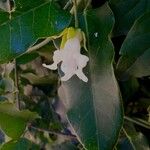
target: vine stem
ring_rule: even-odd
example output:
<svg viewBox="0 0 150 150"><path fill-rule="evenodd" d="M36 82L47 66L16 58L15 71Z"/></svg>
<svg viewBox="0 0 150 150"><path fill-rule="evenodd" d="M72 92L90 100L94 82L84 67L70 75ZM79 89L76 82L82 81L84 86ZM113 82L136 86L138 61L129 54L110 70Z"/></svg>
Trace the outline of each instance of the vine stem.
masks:
<svg viewBox="0 0 150 150"><path fill-rule="evenodd" d="M41 42L27 49L28 50L18 56L19 57L23 55L37 50L38 49L39 49L49 43L52 39L49 37L45 39Z"/></svg>
<svg viewBox="0 0 150 150"><path fill-rule="evenodd" d="M18 109L20 110L21 107L20 106L19 91L19 85L18 80L18 76L17 63L15 58L14 62L14 66L15 76L15 84L16 92L15 90L16 104Z"/></svg>
<svg viewBox="0 0 150 150"><path fill-rule="evenodd" d="M116 146L115 148L114 146L114 150L117 150Z"/></svg>
<svg viewBox="0 0 150 150"><path fill-rule="evenodd" d="M49 37L47 38L38 44L34 46L33 46L27 50L27 53L32 52L42 47L47 44L51 41L51 38Z"/></svg>
<svg viewBox="0 0 150 150"><path fill-rule="evenodd" d="M145 122L145 124L142 122L136 119L128 117L129 116L124 116L124 119L138 125L148 129L150 129L150 124L146 124Z"/></svg>
<svg viewBox="0 0 150 150"><path fill-rule="evenodd" d="M63 9L66 10L72 2L73 1L69 0L68 1L64 7Z"/></svg>
<svg viewBox="0 0 150 150"><path fill-rule="evenodd" d="M85 0L84 1L86 5L84 11L86 11L90 5L92 1L93 0L88 0L88 2Z"/></svg>
<svg viewBox="0 0 150 150"><path fill-rule="evenodd" d="M128 134L124 128L122 128L123 131L126 137L127 137L131 144L134 150L136 150L136 149L133 143L131 138Z"/></svg>
<svg viewBox="0 0 150 150"><path fill-rule="evenodd" d="M75 139L76 140L77 139L75 135L69 135L64 133L58 132L53 131L41 128L30 125L28 127L32 129L36 130L40 132L48 132L49 134L53 134L58 136L62 136L68 139L72 139L70 140Z"/></svg>
<svg viewBox="0 0 150 150"><path fill-rule="evenodd" d="M72 0L73 4L73 11L74 9L73 13L74 11L75 23L75 28L78 28L79 25L77 13L77 0Z"/></svg>

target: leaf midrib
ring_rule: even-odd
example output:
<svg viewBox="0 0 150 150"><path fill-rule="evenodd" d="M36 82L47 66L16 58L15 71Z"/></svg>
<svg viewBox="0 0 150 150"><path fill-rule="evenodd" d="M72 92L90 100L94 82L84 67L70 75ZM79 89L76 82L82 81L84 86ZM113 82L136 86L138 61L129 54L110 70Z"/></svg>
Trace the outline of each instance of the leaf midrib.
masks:
<svg viewBox="0 0 150 150"><path fill-rule="evenodd" d="M84 13L83 17L84 15L85 26L87 38L88 43L87 48L89 49L90 48L89 41L89 36L88 25L87 16L87 12L85 9ZM96 129L98 129L98 126L96 113L96 109L94 109L95 107L94 100L94 96L95 95L91 94L92 98L93 111L94 111L95 125ZM96 135L97 139L96 137L97 140L98 150L100 150L100 146L98 145L100 145L98 135L97 133ZM94 92L92 86L90 86L90 89L92 93ZM92 81L91 73L89 76L91 81ZM89 69L91 69L91 66L89 62ZM89 56L89 61L90 63L90 59L91 59Z"/></svg>

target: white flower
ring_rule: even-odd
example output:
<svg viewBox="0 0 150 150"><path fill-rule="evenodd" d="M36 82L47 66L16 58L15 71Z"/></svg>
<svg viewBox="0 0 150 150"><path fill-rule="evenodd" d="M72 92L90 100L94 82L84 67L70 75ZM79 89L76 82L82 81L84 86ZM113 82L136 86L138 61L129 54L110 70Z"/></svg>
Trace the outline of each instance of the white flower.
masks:
<svg viewBox="0 0 150 150"><path fill-rule="evenodd" d="M66 81L70 79L73 75L77 75L79 78L85 82L89 81L88 80L88 79L83 72L83 68L86 66L89 59L87 56L81 54L80 51L81 47L80 42L80 38L79 40L78 36L74 36L76 37L70 38L68 39L65 44L63 48L55 51L54 54L53 59L54 63L52 65L48 65L44 64L42 65L47 68L52 70L56 70L57 68L57 64L61 62L61 70L63 71L64 75L61 79L62 81Z"/></svg>

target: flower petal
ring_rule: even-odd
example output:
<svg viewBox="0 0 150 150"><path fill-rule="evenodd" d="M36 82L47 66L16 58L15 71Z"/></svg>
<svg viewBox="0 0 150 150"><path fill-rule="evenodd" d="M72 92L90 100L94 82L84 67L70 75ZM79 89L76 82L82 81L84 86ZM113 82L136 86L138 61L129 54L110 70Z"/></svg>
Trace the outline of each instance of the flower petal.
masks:
<svg viewBox="0 0 150 150"><path fill-rule="evenodd" d="M57 64L61 62L62 61L62 57L61 52L60 50L56 50L54 53L53 58L54 63L50 65L43 64L43 66L51 70L56 70L57 68Z"/></svg>
<svg viewBox="0 0 150 150"><path fill-rule="evenodd" d="M90 59L86 56L81 54L77 55L75 57L78 68L84 68L87 64L87 63L89 60Z"/></svg>
<svg viewBox="0 0 150 150"><path fill-rule="evenodd" d="M44 64L42 65L47 68L52 70L56 70L57 68L57 64L61 62L61 69L64 74L64 75L61 79L62 81L66 81L70 79L73 75L77 75L79 78L85 82L89 81L88 80L88 79L83 72L83 68L86 66L89 59L87 56L81 54L80 51L81 47L81 43L79 43L83 40L84 42L84 47L85 45L85 38L83 33L79 33L82 31L80 30L78 30L74 36L74 33L72 38L72 28L68 29L65 34L63 36L65 42L66 40L65 44L63 43L63 39L62 38L62 43L65 45L60 50L56 50L54 53L53 58L54 63L52 65L48 65ZM84 41L83 39L81 38L84 38ZM68 35L67 33L68 31ZM67 39L66 37L67 35ZM74 29L73 30L74 32Z"/></svg>
<svg viewBox="0 0 150 150"><path fill-rule="evenodd" d="M57 50L54 52L53 59L54 63L57 64L61 62L62 60L62 51L61 50Z"/></svg>
<svg viewBox="0 0 150 150"><path fill-rule="evenodd" d="M62 78L61 76L61 81L66 81L70 79L74 74L74 72L69 72L71 73L66 73Z"/></svg>
<svg viewBox="0 0 150 150"><path fill-rule="evenodd" d="M53 63L52 65L41 64L44 66L42 67L45 67L51 70L56 70L57 68L57 64Z"/></svg>
<svg viewBox="0 0 150 150"><path fill-rule="evenodd" d="M83 70L79 69L77 71L76 69L76 74L79 78L85 82L88 82L88 79L83 72Z"/></svg>
<svg viewBox="0 0 150 150"><path fill-rule="evenodd" d="M71 58L71 59L66 60L62 61L61 68L61 70L65 73L75 72L77 69L76 61L75 60Z"/></svg>
<svg viewBox="0 0 150 150"><path fill-rule="evenodd" d="M81 48L79 39L75 37L76 38L72 38L68 40L67 41L64 47L64 51L67 51L68 53L72 53L72 55L75 53L80 53L80 50Z"/></svg>

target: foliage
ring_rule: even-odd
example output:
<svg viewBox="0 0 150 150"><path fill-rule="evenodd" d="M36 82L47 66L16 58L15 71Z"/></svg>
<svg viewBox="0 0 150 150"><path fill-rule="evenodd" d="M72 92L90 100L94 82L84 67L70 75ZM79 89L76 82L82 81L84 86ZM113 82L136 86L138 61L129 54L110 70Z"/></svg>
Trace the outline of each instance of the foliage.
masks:
<svg viewBox="0 0 150 150"><path fill-rule="evenodd" d="M150 53L150 2L147 0L112 0L106 1L74 0L70 1L66 0L8 0L6 1L0 0L0 33L1 37L0 44L0 149L5 150L37 150L43 149L47 150L51 149L56 150L79 150L83 149L94 150L122 150L127 149L136 150L149 150L150 138ZM60 48L62 31L69 27L73 27L80 28L84 33L81 42L81 53L88 56L89 60L88 64L83 71L88 78L88 83L84 82L74 75L70 80L62 82L60 79L64 75L58 64L58 71L50 71L42 66L43 63L50 64L53 62L53 51ZM87 52L85 49L85 41L86 42Z"/></svg>

